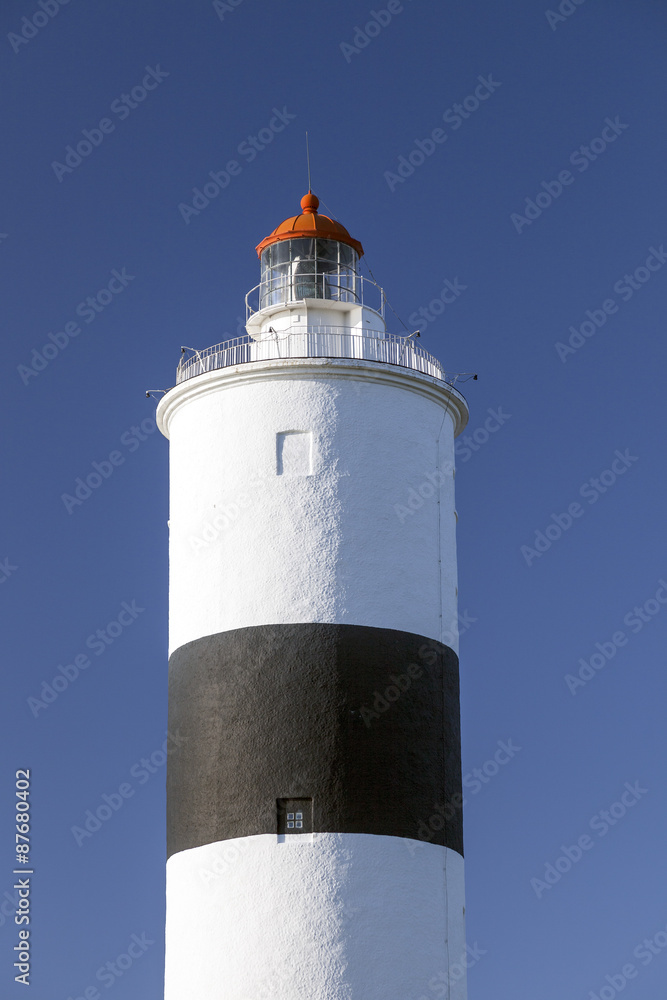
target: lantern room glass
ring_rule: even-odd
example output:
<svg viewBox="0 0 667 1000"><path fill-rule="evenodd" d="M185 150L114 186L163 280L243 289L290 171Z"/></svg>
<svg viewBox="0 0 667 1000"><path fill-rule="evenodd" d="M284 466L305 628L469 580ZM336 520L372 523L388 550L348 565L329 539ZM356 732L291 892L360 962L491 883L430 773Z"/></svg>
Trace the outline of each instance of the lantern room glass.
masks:
<svg viewBox="0 0 667 1000"><path fill-rule="evenodd" d="M358 257L352 247L338 241L316 238L299 238L280 241L268 246L261 254L260 308L288 303L297 300L318 298L354 303L360 300L359 278L357 273Z"/></svg>

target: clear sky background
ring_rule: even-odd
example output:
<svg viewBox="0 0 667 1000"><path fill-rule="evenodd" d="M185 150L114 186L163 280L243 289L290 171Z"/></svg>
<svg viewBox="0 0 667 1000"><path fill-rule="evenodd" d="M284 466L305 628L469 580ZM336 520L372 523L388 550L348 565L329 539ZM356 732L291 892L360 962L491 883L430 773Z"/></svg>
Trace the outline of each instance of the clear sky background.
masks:
<svg viewBox="0 0 667 1000"><path fill-rule="evenodd" d="M116 1000L161 998L163 966L167 629L168 444L154 428L155 403L144 390L172 386L182 343L202 349L241 332L244 294L259 280L254 246L297 207L307 187L303 132L310 132L313 191L365 246L366 260L397 313L449 370L480 373L464 387L470 406L469 442L457 449L462 707L468 940L480 956L468 974L470 1000L589 1000L593 996L664 1000L667 969L665 662L667 553L665 549L665 138L667 11L657 0L595 0L557 5L535 0L407 0L372 38L354 34L387 4L245 1L216 6L203 0L73 0L42 18L37 0L5 0L0 17L3 137L0 267L4 321L0 603L3 611L0 808L0 994L22 997L25 987L13 982L14 774L31 768L33 999L81 998L89 986ZM240 167L197 216L179 209L233 159ZM90 837L73 834L106 796L118 807ZM109 474L81 503L64 502L95 463ZM84 654L91 664L40 707L47 685ZM252 158L248 139L275 122L276 108L287 122ZM126 952L133 935L145 942L121 977L103 968ZM95 645L95 633L122 615L109 645ZM499 740L519 749L501 766L494 762ZM88 129L97 144L64 161ZM443 308L440 296L447 278L460 293ZM144 100L122 103L149 73ZM410 1000L442 996L426 981ZM392 314L389 331L404 331Z"/></svg>

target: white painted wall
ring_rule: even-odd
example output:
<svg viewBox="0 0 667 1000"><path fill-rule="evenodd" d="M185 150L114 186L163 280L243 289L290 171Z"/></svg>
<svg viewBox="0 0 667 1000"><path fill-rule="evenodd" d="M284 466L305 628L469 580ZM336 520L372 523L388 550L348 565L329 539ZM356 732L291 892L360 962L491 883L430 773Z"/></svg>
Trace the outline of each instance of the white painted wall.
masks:
<svg viewBox="0 0 667 1000"><path fill-rule="evenodd" d="M345 623L403 630L443 641L456 648L456 549L454 503L454 435L465 423L467 412L463 399L437 379L391 365L349 360L314 359L251 363L198 376L170 390L158 407L158 424L170 439L170 652L188 641L227 630L255 625L310 622ZM277 434L292 431L309 432L312 442L312 475L277 474Z"/></svg>
<svg viewBox="0 0 667 1000"><path fill-rule="evenodd" d="M322 327L355 329L357 333L364 332L386 333L386 326L382 317L374 308L352 305L348 303L318 299L308 299L286 307L280 304L265 308L250 316L246 328L250 336L259 340L264 339L272 330L284 331L296 326L303 325L312 328ZM376 297L379 305L380 294L378 290Z"/></svg>
<svg viewBox="0 0 667 1000"><path fill-rule="evenodd" d="M418 1000L422 995L450 1000L466 1000L466 986L460 963L465 951L463 858L449 849L402 838L352 834L317 834L277 844L277 836L263 835L212 844L173 855L167 865L166 1000ZM449 972L450 992L443 993Z"/></svg>

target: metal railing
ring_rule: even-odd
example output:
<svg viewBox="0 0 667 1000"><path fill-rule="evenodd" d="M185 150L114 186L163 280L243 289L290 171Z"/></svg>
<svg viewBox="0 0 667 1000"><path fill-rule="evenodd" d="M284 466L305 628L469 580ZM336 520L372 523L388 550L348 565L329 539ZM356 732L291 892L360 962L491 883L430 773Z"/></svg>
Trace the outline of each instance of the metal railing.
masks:
<svg viewBox="0 0 667 1000"><path fill-rule="evenodd" d="M432 376L453 385L456 376L446 374L439 361L416 344L412 338L376 332L365 332L343 327L321 326L305 326L263 335L261 340L256 340L247 335L229 340L182 358L177 370L176 384L206 372L255 361L287 359L322 358L363 359L400 366Z"/></svg>
<svg viewBox="0 0 667 1000"><path fill-rule="evenodd" d="M272 274L248 292L246 296L246 321L259 310L272 306L277 306L307 299L318 299L348 303L369 308L384 318L385 312L385 296L383 288L372 281L350 272L337 271L330 273L313 272L284 275Z"/></svg>

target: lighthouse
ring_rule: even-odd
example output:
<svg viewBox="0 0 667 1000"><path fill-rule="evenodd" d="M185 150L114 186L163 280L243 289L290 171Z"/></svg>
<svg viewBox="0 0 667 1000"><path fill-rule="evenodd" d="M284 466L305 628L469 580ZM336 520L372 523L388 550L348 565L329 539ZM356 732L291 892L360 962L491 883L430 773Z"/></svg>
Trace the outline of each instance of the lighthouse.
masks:
<svg viewBox="0 0 667 1000"><path fill-rule="evenodd" d="M454 440L467 421L467 405L438 362L410 338L386 332L384 291L358 272L363 246L338 222L319 212L318 197L308 191L297 213L259 242L260 281L246 297L247 336L182 355L174 387L158 403L157 422L170 447L169 727L180 735L180 749L169 758L167 781L167 895L165 1000L420 1000L421 996L465 1000L464 896L457 620L456 515L454 497Z"/></svg>

